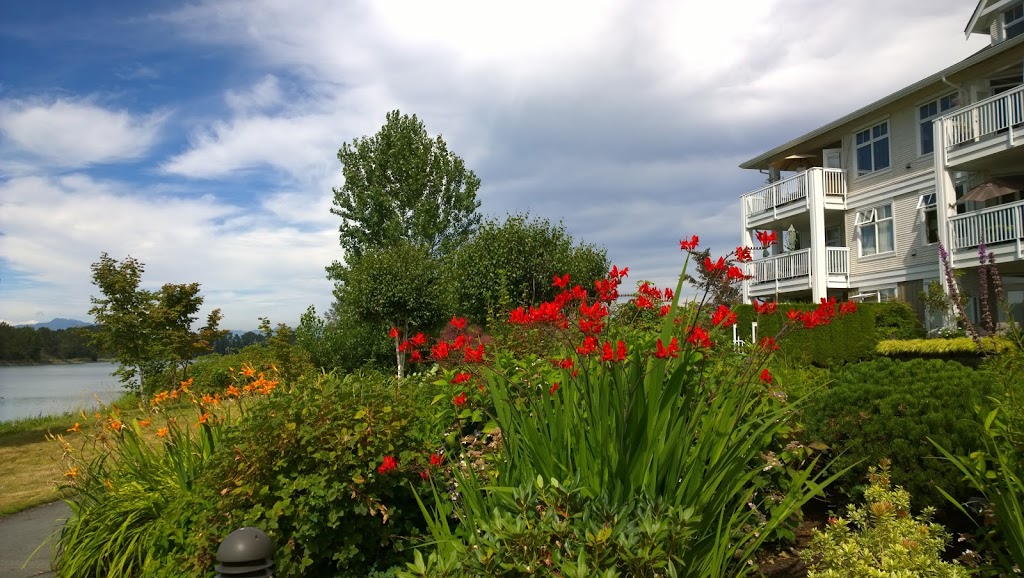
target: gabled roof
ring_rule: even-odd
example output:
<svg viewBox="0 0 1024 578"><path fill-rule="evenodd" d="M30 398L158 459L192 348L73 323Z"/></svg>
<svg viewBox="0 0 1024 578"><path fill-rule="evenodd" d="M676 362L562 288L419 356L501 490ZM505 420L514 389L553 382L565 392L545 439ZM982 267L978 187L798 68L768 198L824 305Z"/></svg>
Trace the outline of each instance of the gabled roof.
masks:
<svg viewBox="0 0 1024 578"><path fill-rule="evenodd" d="M998 14L999 10L1012 4L1017 0L980 0L977 5L965 30L965 37L970 37L970 34L975 33L988 35L991 22Z"/></svg>
<svg viewBox="0 0 1024 578"><path fill-rule="evenodd" d="M869 114L876 110L933 85L942 83L944 79L987 59L1024 45L1024 34L995 45L987 46L963 60L943 70L840 118L747 161L738 166L745 169L769 169L770 162L788 151ZM985 2L998 0L981 0L979 6Z"/></svg>

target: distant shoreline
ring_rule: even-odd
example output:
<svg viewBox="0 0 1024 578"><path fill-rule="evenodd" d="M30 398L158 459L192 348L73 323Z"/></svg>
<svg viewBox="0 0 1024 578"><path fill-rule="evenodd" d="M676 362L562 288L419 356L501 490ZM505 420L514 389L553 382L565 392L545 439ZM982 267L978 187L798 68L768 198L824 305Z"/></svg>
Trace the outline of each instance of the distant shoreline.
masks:
<svg viewBox="0 0 1024 578"><path fill-rule="evenodd" d="M69 365L95 363L115 363L116 359L110 359L102 358L94 360L89 358L77 358L73 359L53 359L36 361L28 360L0 360L0 367L36 366L47 365Z"/></svg>

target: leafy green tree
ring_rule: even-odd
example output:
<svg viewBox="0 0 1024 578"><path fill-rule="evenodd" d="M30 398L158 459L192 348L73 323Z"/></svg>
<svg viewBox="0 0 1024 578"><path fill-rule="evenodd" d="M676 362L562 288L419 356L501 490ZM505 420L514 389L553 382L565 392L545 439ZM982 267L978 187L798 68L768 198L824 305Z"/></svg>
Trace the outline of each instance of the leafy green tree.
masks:
<svg viewBox="0 0 1024 578"><path fill-rule="evenodd" d="M443 254L468 236L479 223L477 192L481 182L474 173L466 168L462 159L450 151L441 136L431 139L421 121L395 110L387 114L385 125L374 136L358 138L343 145L337 154L343 168L344 186L334 189L334 207L331 212L341 217L340 242L350 264L373 248L394 246L402 241L427 246L431 255Z"/></svg>
<svg viewBox="0 0 1024 578"><path fill-rule="evenodd" d="M527 214L509 215L503 222L493 218L485 221L471 238L460 246L450 257L449 284L453 293L454 310L477 323L484 324L491 313L502 313L510 306L535 304L552 299L560 289L553 287L554 276L569 274L571 282L592 291L593 282L607 274L609 265L605 250L589 244L577 243L561 223L554 224L545 219L532 218Z"/></svg>
<svg viewBox="0 0 1024 578"><path fill-rule="evenodd" d="M338 301L347 303L359 321L376 327L396 327L403 338L416 331L429 332L440 327L445 321L450 310L446 289L443 283L443 268L440 260L431 257L426 246L400 242L392 246L376 249L366 254L346 270L341 282L336 285L335 296ZM404 376L405 352L399 350L399 340L395 339L396 362L399 376Z"/></svg>
<svg viewBox="0 0 1024 578"><path fill-rule="evenodd" d="M176 285L167 283L157 292L140 288L144 264L130 256L119 262L103 252L99 261L91 265L93 284L99 288L104 297L91 297L92 307L89 311L100 328L90 335L97 346L114 354L121 365L115 373L128 389L146 391L156 386L155 379L163 375L171 384L180 377L185 378L190 360L211 349L211 344L227 332L217 329L222 315L217 308L209 314L206 326L193 333L192 328L203 301L198 283Z"/></svg>
<svg viewBox="0 0 1024 578"><path fill-rule="evenodd" d="M722 304L727 305L734 305L742 303L742 294L737 281L723 282L724 272L710 272L706 266L706 260L712 256L709 248L692 254L691 261L694 265L696 275L686 274L686 281L692 285L699 294L708 292L709 302L716 305Z"/></svg>

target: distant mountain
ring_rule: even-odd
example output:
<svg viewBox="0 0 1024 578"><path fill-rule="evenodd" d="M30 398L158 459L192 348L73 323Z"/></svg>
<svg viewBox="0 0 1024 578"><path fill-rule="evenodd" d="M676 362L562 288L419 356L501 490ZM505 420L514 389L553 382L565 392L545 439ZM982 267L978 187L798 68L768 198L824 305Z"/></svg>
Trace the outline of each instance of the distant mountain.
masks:
<svg viewBox="0 0 1024 578"><path fill-rule="evenodd" d="M92 325L92 323L72 319L56 318L48 322L32 324L19 325L19 327L31 327L35 329L46 328L53 330L57 330L66 329L74 327L80 327Z"/></svg>

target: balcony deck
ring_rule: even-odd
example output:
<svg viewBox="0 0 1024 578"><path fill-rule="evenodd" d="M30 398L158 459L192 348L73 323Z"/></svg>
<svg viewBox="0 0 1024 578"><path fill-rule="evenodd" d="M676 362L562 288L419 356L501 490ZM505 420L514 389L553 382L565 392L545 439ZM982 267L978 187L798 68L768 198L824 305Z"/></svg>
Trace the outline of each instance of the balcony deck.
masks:
<svg viewBox="0 0 1024 578"><path fill-rule="evenodd" d="M991 155L1018 147L1024 144L1024 85L962 108L941 118L946 145L946 160L948 166L962 166L981 160Z"/></svg>
<svg viewBox="0 0 1024 578"><path fill-rule="evenodd" d="M762 297L791 292L807 290L811 287L811 249L804 249L776 256L755 260L749 263L746 273L752 276L749 282L749 294L753 297ZM827 275L827 288L849 288L849 249L844 247L826 247Z"/></svg>
<svg viewBox="0 0 1024 578"><path fill-rule="evenodd" d="M847 189L845 172L841 169L829 169L814 167L790 177L767 185L743 196L741 202L745 212L748 227L753 228L808 211L810 206L810 194L821 194L824 198L824 208L845 210Z"/></svg>
<svg viewBox="0 0 1024 578"><path fill-rule="evenodd" d="M954 267L968 267L978 265L977 247L984 242L988 251L996 256L997 261L1004 262L1024 259L1024 200L955 216L950 219L950 252Z"/></svg>

